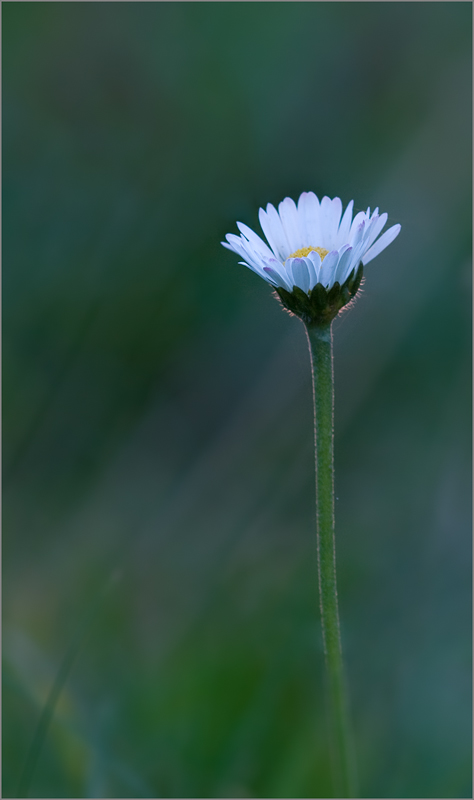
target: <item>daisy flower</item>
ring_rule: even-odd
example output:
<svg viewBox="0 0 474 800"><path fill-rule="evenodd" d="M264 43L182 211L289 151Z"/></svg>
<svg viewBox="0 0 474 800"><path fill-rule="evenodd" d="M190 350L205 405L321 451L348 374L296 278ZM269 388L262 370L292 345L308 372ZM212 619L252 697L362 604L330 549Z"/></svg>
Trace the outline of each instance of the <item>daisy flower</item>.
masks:
<svg viewBox="0 0 474 800"><path fill-rule="evenodd" d="M332 321L343 307L349 304L359 289L363 275L363 267L384 250L398 235L401 226L397 224L382 233L387 221L387 214L368 209L353 216L353 200L344 211L340 198L323 197L321 202L313 192L302 193L297 204L290 198L283 199L277 210L270 204L259 212L260 223L268 244L246 225L237 223L241 236L228 234L223 245L241 257L242 263L272 285L284 308L304 321L310 352L313 390L316 497L317 553L322 628L329 692L329 706L332 717L333 748L336 756L334 797L356 797L355 775L342 656L336 582L334 499L334 381Z"/></svg>
<svg viewBox="0 0 474 800"><path fill-rule="evenodd" d="M341 199L324 197L320 202L314 192L303 192L297 204L289 197L279 203L278 212L272 204L259 211L259 221L269 245L245 224L237 222L241 235L228 234L223 245L244 259L240 262L258 274L274 287L285 306L308 323L329 321L352 299L360 285L363 267L384 250L398 236L401 226L396 224L380 235L387 221L387 214L374 211L358 212L353 219L353 200L349 203L344 213Z"/></svg>

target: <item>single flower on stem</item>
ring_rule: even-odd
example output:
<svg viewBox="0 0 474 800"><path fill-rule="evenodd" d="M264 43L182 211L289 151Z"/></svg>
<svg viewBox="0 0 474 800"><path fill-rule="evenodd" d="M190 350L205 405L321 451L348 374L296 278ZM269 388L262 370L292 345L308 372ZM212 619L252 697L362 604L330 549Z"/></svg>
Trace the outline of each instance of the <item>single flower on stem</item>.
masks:
<svg viewBox="0 0 474 800"><path fill-rule="evenodd" d="M360 287L364 266L383 251L398 235L401 225L394 225L380 235L387 221L387 213L379 214L378 207L371 215L370 208L352 218L353 200L349 203L344 213L341 199L324 197L320 202L314 192L302 193L296 205L290 197L282 201L277 210L270 204L259 212L260 223L269 245L243 223L237 223L241 235L228 234L223 245L241 257L242 263L258 274L272 286L286 309L301 319L305 325L310 350L313 384L318 574L322 627L328 683L335 797L356 797L356 775L354 751L350 731L347 696L343 666L337 596L334 521L334 458L333 449L334 391L332 334L332 322L342 308L351 302Z"/></svg>
<svg viewBox="0 0 474 800"><path fill-rule="evenodd" d="M278 212L271 203L259 211L260 222L270 247L244 223L237 223L241 235L228 234L223 245L244 259L242 263L266 280L277 292L284 306L299 317L308 325L329 323L357 293L362 277L363 267L384 250L398 236L401 225L394 225L379 237L387 221L387 213L379 214L378 207L371 215L369 207L366 212L359 212L352 220L353 200L349 203L343 215L341 198L323 198L320 203L314 192L301 193L297 206L290 197L280 202Z"/></svg>

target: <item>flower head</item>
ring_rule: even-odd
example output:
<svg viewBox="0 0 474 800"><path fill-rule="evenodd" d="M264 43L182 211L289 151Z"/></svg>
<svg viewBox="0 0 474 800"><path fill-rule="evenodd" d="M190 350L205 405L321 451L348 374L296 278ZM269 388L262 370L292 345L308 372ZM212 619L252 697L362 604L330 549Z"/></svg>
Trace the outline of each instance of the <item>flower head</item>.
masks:
<svg viewBox="0 0 474 800"><path fill-rule="evenodd" d="M399 233L401 225L394 225L380 236L387 220L387 213L379 214L378 207L371 215L369 207L366 212L359 212L352 220L353 200L349 203L344 213L340 198L323 197L320 202L313 192L301 193L297 206L290 197L282 201L277 210L270 204L259 212L259 220L269 246L253 231L242 223L237 223L241 236L228 234L223 245L243 258L242 263L266 280L277 292L284 306L310 324L326 324L354 297L360 285L363 266L385 249Z"/></svg>

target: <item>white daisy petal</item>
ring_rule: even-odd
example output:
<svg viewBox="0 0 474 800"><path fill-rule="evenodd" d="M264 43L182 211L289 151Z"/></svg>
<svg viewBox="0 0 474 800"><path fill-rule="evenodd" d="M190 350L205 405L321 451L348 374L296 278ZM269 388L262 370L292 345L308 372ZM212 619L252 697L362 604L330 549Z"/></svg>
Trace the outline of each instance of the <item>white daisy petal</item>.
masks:
<svg viewBox="0 0 474 800"><path fill-rule="evenodd" d="M292 252L293 252L302 247L302 237L300 229L298 214L296 206L293 200L287 197L279 205L278 210L287 239Z"/></svg>
<svg viewBox="0 0 474 800"><path fill-rule="evenodd" d="M401 228L401 224L396 224L387 230L372 246L365 254L362 259L363 264L365 265L378 255L396 238L399 233Z"/></svg>
<svg viewBox="0 0 474 800"><path fill-rule="evenodd" d="M321 204L320 218L321 222L321 230L323 234L323 240L321 246L329 250L333 249L336 244L337 233L342 211L342 203L340 198L331 199L327 197L323 197Z"/></svg>
<svg viewBox="0 0 474 800"><path fill-rule="evenodd" d="M275 256L283 261L287 258L291 251L282 224L281 220L275 208L269 203L265 212L262 208L259 211L259 220L263 231Z"/></svg>
<svg viewBox="0 0 474 800"><path fill-rule="evenodd" d="M264 268L258 268L255 266L245 261L241 261L237 263L245 266L262 278L267 279L267 277L264 272Z"/></svg>
<svg viewBox="0 0 474 800"><path fill-rule="evenodd" d="M283 288L290 292L292 291L292 285L290 288L288 281L281 276L276 270L268 266L264 266L264 271L272 280L274 285L278 287Z"/></svg>
<svg viewBox="0 0 474 800"><path fill-rule="evenodd" d="M231 249L244 259L246 263L248 262L252 264L259 272L263 276L262 268L263 270L262 258L252 248L249 242L241 237L238 237L232 234L228 234L227 237L229 243L228 247Z"/></svg>
<svg viewBox="0 0 474 800"><path fill-rule="evenodd" d="M337 265L339 258L339 254L337 250L333 250L324 258L322 263L319 280L320 283L327 288L331 288L334 282L334 271Z"/></svg>
<svg viewBox="0 0 474 800"><path fill-rule="evenodd" d="M272 257L274 255L265 242L253 231L249 227L242 223L238 222L237 221L237 225L242 234L246 237L248 241L252 243L257 250L261 252L268 257Z"/></svg>
<svg viewBox="0 0 474 800"><path fill-rule="evenodd" d="M359 224L354 232L351 236L351 240L350 243L355 251L363 241L364 236L366 227L365 217Z"/></svg>
<svg viewBox="0 0 474 800"><path fill-rule="evenodd" d="M228 244L227 246L240 256L244 258L247 256L246 251L244 248L244 240L240 237L238 237L232 234L227 234L226 239L227 237Z"/></svg>
<svg viewBox="0 0 474 800"><path fill-rule="evenodd" d="M349 234L348 240L352 245L352 240L361 222L365 221L366 217L365 212L358 212L354 218L352 222Z"/></svg>
<svg viewBox="0 0 474 800"><path fill-rule="evenodd" d="M275 258L269 259L263 259L263 268L269 267L275 271L288 285L291 283L292 279L289 278L287 269L286 268L286 264L283 264Z"/></svg>
<svg viewBox="0 0 474 800"><path fill-rule="evenodd" d="M316 251L312 251L308 254L307 258L311 260L316 271L320 269L322 261L320 254Z"/></svg>
<svg viewBox="0 0 474 800"><path fill-rule="evenodd" d="M363 238L355 248L354 246L351 260L352 264L351 269L349 269L346 275L346 279L350 272L353 268L358 267L367 249L364 243Z"/></svg>
<svg viewBox="0 0 474 800"><path fill-rule="evenodd" d="M296 258L287 260L287 270L289 275L293 274L293 285L300 288L307 293L310 287L310 274L304 258Z"/></svg>
<svg viewBox="0 0 474 800"><path fill-rule="evenodd" d="M337 280L341 286L345 279L344 276L347 268L351 261L353 250L349 245L345 245L344 247L339 250L339 260L336 267L334 271L334 284Z"/></svg>
<svg viewBox="0 0 474 800"><path fill-rule="evenodd" d="M234 234L227 234L226 237L228 243L231 248L235 246L236 246L240 247L242 241L241 237Z"/></svg>
<svg viewBox="0 0 474 800"><path fill-rule="evenodd" d="M339 247L348 241L349 232L351 227L353 205L353 201L350 201L345 211L340 224L337 236L337 243Z"/></svg>
<svg viewBox="0 0 474 800"><path fill-rule="evenodd" d="M351 275L355 271L358 269L361 262L360 256L357 254L351 253L351 256L348 261L345 268L343 273L341 273L341 285L343 285Z"/></svg>
<svg viewBox="0 0 474 800"><path fill-rule="evenodd" d="M324 196L321 201L320 208L320 222L322 235L321 242L317 245L330 250L331 226L331 215L332 207L330 197Z"/></svg>
<svg viewBox="0 0 474 800"><path fill-rule="evenodd" d="M305 262L308 269L309 277L309 290L313 289L316 284L318 283L318 279L321 260L319 258L319 264L315 267L315 261L309 257L305 257Z"/></svg>
<svg viewBox="0 0 474 800"><path fill-rule="evenodd" d="M329 220L331 205L331 201L329 197L325 196L320 200L320 211L319 215L321 230L323 234L323 238L321 242L321 246L324 246L325 241L324 237L327 237L329 225Z"/></svg>
<svg viewBox="0 0 474 800"><path fill-rule="evenodd" d="M387 222L388 217L389 216L385 213L379 216L373 217L371 221L367 227L366 236L364 237L365 245L367 249L373 244L375 240L379 235Z"/></svg>
<svg viewBox="0 0 474 800"><path fill-rule="evenodd" d="M341 199L338 196L331 201L331 219L332 235L335 243L336 236L339 228L343 208Z"/></svg>
<svg viewBox="0 0 474 800"><path fill-rule="evenodd" d="M318 198L312 191L301 195L298 202L298 210L300 221L300 226L302 234L304 238L304 242L303 246L316 246L321 239L319 219L320 213L320 207Z"/></svg>

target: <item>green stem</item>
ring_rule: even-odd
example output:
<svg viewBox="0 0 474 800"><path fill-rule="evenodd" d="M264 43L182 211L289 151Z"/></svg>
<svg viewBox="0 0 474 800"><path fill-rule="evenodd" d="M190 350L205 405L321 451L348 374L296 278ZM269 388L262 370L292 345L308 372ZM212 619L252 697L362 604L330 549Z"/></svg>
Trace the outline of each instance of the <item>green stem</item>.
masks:
<svg viewBox="0 0 474 800"><path fill-rule="evenodd" d="M348 722L348 707L344 677L338 608L336 578L334 517L334 466L333 443L334 392L332 339L331 323L323 326L306 326L312 366L315 434L317 543L320 602L324 648L329 691L329 700L333 745L334 787L336 797L355 798L355 766Z"/></svg>

